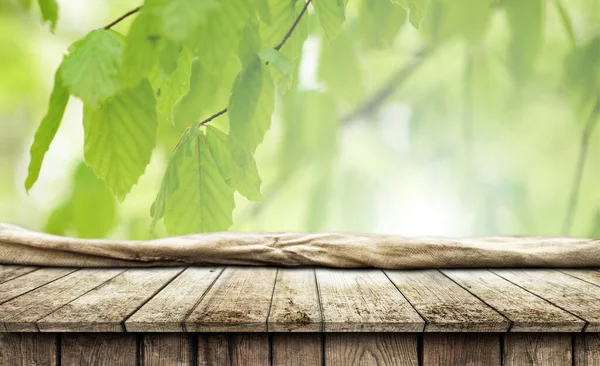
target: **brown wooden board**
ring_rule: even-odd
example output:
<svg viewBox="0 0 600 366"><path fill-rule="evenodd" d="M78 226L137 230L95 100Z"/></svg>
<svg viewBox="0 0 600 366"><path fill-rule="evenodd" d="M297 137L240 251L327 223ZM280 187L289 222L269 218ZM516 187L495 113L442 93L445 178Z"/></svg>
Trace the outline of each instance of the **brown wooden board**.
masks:
<svg viewBox="0 0 600 366"><path fill-rule="evenodd" d="M401 334L395 333L335 333L325 335L325 364L337 366L354 365L419 365L418 358L417 348L418 343L416 335Z"/></svg>
<svg viewBox="0 0 600 366"><path fill-rule="evenodd" d="M272 364L275 366L281 365L292 366L319 365L323 365L323 352L322 348L323 342L321 334L303 333L294 332L296 333L276 333L272 335Z"/></svg>
<svg viewBox="0 0 600 366"><path fill-rule="evenodd" d="M397 271L385 271L392 281L426 321L425 332L506 332L510 326L510 322L500 314L448 278L437 270L419 270Z"/></svg>
<svg viewBox="0 0 600 366"><path fill-rule="evenodd" d="M267 332L267 320L277 273L277 269L271 268L228 267L201 300L197 306L188 317L185 322L186 330L193 332Z"/></svg>
<svg viewBox="0 0 600 366"><path fill-rule="evenodd" d="M194 353L195 349L193 345L192 335L185 333L148 333L143 335L141 347L142 363L145 366L170 366L174 365L181 366L190 366L195 364L196 356Z"/></svg>
<svg viewBox="0 0 600 366"><path fill-rule="evenodd" d="M424 321L381 270L351 270L317 269L316 273L323 314L324 331L329 332L419 332L423 329Z"/></svg>
<svg viewBox="0 0 600 366"><path fill-rule="evenodd" d="M575 365L592 366L600 366L600 334L596 333L592 334L580 334L574 335L574 351L573 349Z"/></svg>
<svg viewBox="0 0 600 366"><path fill-rule="evenodd" d="M186 318L202 298L206 292L222 272L224 268L206 267L192 267L188 268L133 314L124 324L128 332L179 332L186 331L184 324Z"/></svg>
<svg viewBox="0 0 600 366"><path fill-rule="evenodd" d="M10 300L14 298L37 288L62 277L76 270L71 268L43 268L29 273L19 277L17 277L0 284L0 304Z"/></svg>
<svg viewBox="0 0 600 366"><path fill-rule="evenodd" d="M547 365L558 366L571 366L573 362L572 345L572 336L565 334L554 334L526 333L520 334L513 333L504 335L504 344L503 357L504 365L508 366L529 365L538 365L543 366Z"/></svg>
<svg viewBox="0 0 600 366"><path fill-rule="evenodd" d="M0 365L7 366L27 366L36 365L53 366L58 364L57 355L57 336L53 334L25 333L0 333Z"/></svg>
<svg viewBox="0 0 600 366"><path fill-rule="evenodd" d="M157 268L153 269L130 269L109 280L105 284L90 291L36 322L41 331L53 332L115 332L124 331L123 323L127 317L144 304L147 300L151 298L181 272L184 268Z"/></svg>
<svg viewBox="0 0 600 366"><path fill-rule="evenodd" d="M118 366L129 366L137 364L137 349L136 336L132 334L104 333L91 333L84 334L70 333L61 335L61 365Z"/></svg>
<svg viewBox="0 0 600 366"><path fill-rule="evenodd" d="M579 332L583 329L585 322L571 314L553 305L547 301L500 277L487 270L442 270L443 273L461 286L507 318L512 322L510 332Z"/></svg>
<svg viewBox="0 0 600 366"><path fill-rule="evenodd" d="M2 283L15 278L19 277L23 275L31 272L38 269L40 267L22 266L0 265L0 283Z"/></svg>
<svg viewBox="0 0 600 366"><path fill-rule="evenodd" d="M587 332L600 332L600 287L567 274L555 270L541 269L514 270L503 269L501 270L493 270L493 272L506 279L543 298L555 305L575 315L584 320L589 324L583 330Z"/></svg>
<svg viewBox="0 0 600 366"><path fill-rule="evenodd" d="M270 364L270 352L268 334L264 333L242 333L238 334L200 334L198 337L198 365L228 365L235 366L239 365L258 366Z"/></svg>
<svg viewBox="0 0 600 366"><path fill-rule="evenodd" d="M0 305L0 331L19 332L34 332L39 330L35 322L61 307L123 272L123 269L82 269L76 271Z"/></svg>
<svg viewBox="0 0 600 366"><path fill-rule="evenodd" d="M481 366L499 366L501 363L501 354L500 335L496 334L482 334L435 333L433 334L423 334L423 366L460 366L464 365Z"/></svg>
<svg viewBox="0 0 600 366"><path fill-rule="evenodd" d="M321 331L322 325L322 317L320 309L319 296L317 287L315 269L279 269L273 294L268 321L268 330L271 332L317 332Z"/></svg>

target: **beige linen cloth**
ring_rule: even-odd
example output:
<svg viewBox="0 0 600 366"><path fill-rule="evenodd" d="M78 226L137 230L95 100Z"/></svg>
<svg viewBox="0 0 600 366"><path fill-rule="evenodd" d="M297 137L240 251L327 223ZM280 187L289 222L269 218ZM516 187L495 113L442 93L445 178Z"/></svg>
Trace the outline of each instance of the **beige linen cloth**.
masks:
<svg viewBox="0 0 600 366"><path fill-rule="evenodd" d="M398 236L336 233L233 233L227 232L191 235L144 241L138 241L68 238L39 233L16 226L0 223L0 264L83 267L125 267L230 264L234 265L313 266L344 268L382 268L387 269L481 267L600 267L600 240L590 239L539 237L493 237L450 239L444 238L410 238Z"/></svg>

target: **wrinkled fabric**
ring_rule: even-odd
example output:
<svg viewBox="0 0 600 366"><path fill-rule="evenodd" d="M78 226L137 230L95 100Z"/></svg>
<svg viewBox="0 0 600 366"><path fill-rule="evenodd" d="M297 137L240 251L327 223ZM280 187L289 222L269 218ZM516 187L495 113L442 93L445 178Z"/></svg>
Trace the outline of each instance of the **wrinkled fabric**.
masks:
<svg viewBox="0 0 600 366"><path fill-rule="evenodd" d="M319 266L337 268L372 268L395 269L430 268L525 267L600 267L600 239L589 239L546 237L514 237L448 238L409 238L400 236L340 233L238 233L226 232L199 234L144 241L96 239L80 239L43 234L12 225L0 223L0 264L72 267L133 267L199 265L249 265L293 267L302 266Z"/></svg>

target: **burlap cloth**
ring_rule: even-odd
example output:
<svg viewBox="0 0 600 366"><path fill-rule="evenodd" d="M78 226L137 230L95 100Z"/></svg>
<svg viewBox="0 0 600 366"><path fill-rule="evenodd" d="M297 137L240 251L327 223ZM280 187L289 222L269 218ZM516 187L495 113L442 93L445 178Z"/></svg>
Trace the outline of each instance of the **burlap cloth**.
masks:
<svg viewBox="0 0 600 366"><path fill-rule="evenodd" d="M410 238L397 236L332 233L309 234L303 233L220 233L200 234L144 241L107 240L95 239L91 240L55 236L31 231L12 225L0 223L0 264L82 267L122 267L232 264L239 265L318 266L344 268L383 268L387 269L481 267L600 267L600 240L589 239L539 237L494 237L453 239L441 238Z"/></svg>

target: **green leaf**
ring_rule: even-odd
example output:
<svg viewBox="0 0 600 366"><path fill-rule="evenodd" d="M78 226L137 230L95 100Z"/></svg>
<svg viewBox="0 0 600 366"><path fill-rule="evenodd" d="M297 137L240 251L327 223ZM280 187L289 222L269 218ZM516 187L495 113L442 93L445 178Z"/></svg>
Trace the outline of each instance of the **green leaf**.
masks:
<svg viewBox="0 0 600 366"><path fill-rule="evenodd" d="M123 52L123 59L121 71L121 80L124 87L133 87L140 83L143 79L147 78L155 64L158 57L161 44L161 38L155 29L156 18L153 13L143 8L132 23L126 38L126 45Z"/></svg>
<svg viewBox="0 0 600 366"><path fill-rule="evenodd" d="M271 15L271 23L261 18L260 31L260 35L262 39L262 44L268 47L274 47L279 44L292 26L303 9L305 2L298 0L263 0L266 4ZM292 61L298 60L301 56L303 46L308 36L308 14L304 14L294 29L291 35L280 50L280 52Z"/></svg>
<svg viewBox="0 0 600 366"><path fill-rule="evenodd" d="M340 32L345 22L345 12L346 0L313 0L313 5L321 26L326 36L330 39L335 38Z"/></svg>
<svg viewBox="0 0 600 366"><path fill-rule="evenodd" d="M70 203L71 221L74 229L79 237L92 238L104 238L110 231L116 222L116 205L114 197L102 181L95 176L90 168L82 162L76 169L74 178L75 182Z"/></svg>
<svg viewBox="0 0 600 366"><path fill-rule="evenodd" d="M230 120L230 135L245 145L245 147L253 154L258 145L262 142L266 131L270 128L271 118L274 107L274 87L270 74L266 71L257 55L239 74L234 83L229 103L228 112Z"/></svg>
<svg viewBox="0 0 600 366"><path fill-rule="evenodd" d="M33 143L30 150L31 159L29 164L28 173L25 184L26 191L29 191L38 178L42 163L46 153L60 125L68 102L69 96L68 91L63 84L61 77L60 68L56 71L54 85L50 98L48 110L35 134Z"/></svg>
<svg viewBox="0 0 600 366"><path fill-rule="evenodd" d="M567 91L574 104L574 108L579 111L584 115L588 114L588 108L595 103L600 94L600 35L593 38L586 43L574 49L567 57L565 63L565 83L568 88Z"/></svg>
<svg viewBox="0 0 600 366"><path fill-rule="evenodd" d="M460 36L472 43L479 42L485 34L490 22L492 11L492 3L489 1L471 0L432 0L428 6L427 14L421 24L422 29L431 42L439 44L455 36Z"/></svg>
<svg viewBox="0 0 600 366"><path fill-rule="evenodd" d="M197 139L197 134L198 126L195 125L185 131L178 146L172 154L167 165L158 194L151 207L151 217L153 218L151 226L151 232L154 229L156 222L164 216L167 203L173 194L179 187L179 174L182 162L187 157L194 156L194 149Z"/></svg>
<svg viewBox="0 0 600 366"><path fill-rule="evenodd" d="M295 64L282 53L272 48L265 48L258 53L261 60L270 66L271 74L276 85L278 86L281 93L285 93L291 86L295 69Z"/></svg>
<svg viewBox="0 0 600 366"><path fill-rule="evenodd" d="M178 59L177 68L169 75L165 81L161 83L157 93L157 107L161 116L171 123L174 123L174 109L176 104L187 94L190 89L190 79L192 74L193 64L195 64L193 54L185 47L180 54ZM189 126L194 121L187 121L185 126Z"/></svg>
<svg viewBox="0 0 600 366"><path fill-rule="evenodd" d="M43 232L50 234L63 236L67 235L67 231L70 226L70 221L72 217L70 201L57 207L52 211L50 213L48 217L44 226Z"/></svg>
<svg viewBox="0 0 600 366"><path fill-rule="evenodd" d="M206 20L210 9L214 8L218 3L214 0L171 0L164 3L162 7L158 11L161 16L160 21L162 32L167 39L178 42L182 42L186 40L191 36L193 31L202 23Z"/></svg>
<svg viewBox="0 0 600 366"><path fill-rule="evenodd" d="M38 2L42 15L43 20L50 23L50 29L53 33L55 29L58 17L58 5L56 0L38 0Z"/></svg>
<svg viewBox="0 0 600 366"><path fill-rule="evenodd" d="M360 30L360 34L363 45L367 48L376 49L382 49L389 48L398 34L405 21L407 13L403 8L390 2L390 0L371 0L367 1L363 1L359 11Z"/></svg>
<svg viewBox="0 0 600 366"><path fill-rule="evenodd" d="M194 32L194 36L189 38L187 43L194 53L200 57L200 61L208 71L218 73L226 63L238 44L249 18L254 15L255 10L254 5L254 1L240 0L220 0L218 7L209 10L206 17L206 21L201 24Z"/></svg>
<svg viewBox="0 0 600 366"><path fill-rule="evenodd" d="M211 153L218 167L221 174L230 187L237 189L242 195L252 201L262 201L264 198L260 191L261 181L254 158L250 152L240 143L220 130L212 126L207 126L207 131L206 136Z"/></svg>
<svg viewBox="0 0 600 366"><path fill-rule="evenodd" d="M210 151L204 134L195 128L194 137L191 143L193 153L182 157L178 174L179 183L177 188L172 194L166 205L164 221L170 235L181 235L199 232L222 231L227 230L232 224L232 213L235 206L234 201L233 190L227 184L221 174Z"/></svg>
<svg viewBox="0 0 600 366"><path fill-rule="evenodd" d="M555 0L555 4L561 20L562 25L566 32L570 42L574 46L577 44L575 35L572 22L570 17L566 9L560 0Z"/></svg>
<svg viewBox="0 0 600 366"><path fill-rule="evenodd" d="M151 155L156 142L157 119L154 93L148 81L140 83L136 88L122 91L95 109L85 104L83 122L85 134L84 143L84 154L86 161L92 168L97 176L103 179L111 191L122 201L141 176L150 160Z"/></svg>
<svg viewBox="0 0 600 366"><path fill-rule="evenodd" d="M318 68L318 75L320 80L324 81L329 93L350 103L358 103L364 89L363 82L361 76L362 73L354 40L348 33L343 33L327 44L322 44L322 51Z"/></svg>
<svg viewBox="0 0 600 366"><path fill-rule="evenodd" d="M424 17L429 0L391 0L392 2L401 6L405 9L409 11L409 16L411 24L417 29L419 29L421 21Z"/></svg>
<svg viewBox="0 0 600 366"><path fill-rule="evenodd" d="M544 0L504 0L504 4L511 30L511 35L508 54L508 61L509 67L515 79L522 81L528 77L533 67L536 57L542 46L543 42L543 30L545 18L544 9L545 11Z"/></svg>
<svg viewBox="0 0 600 366"><path fill-rule="evenodd" d="M65 57L60 69L64 84L69 90L71 94L82 99L85 104L93 108L99 103L116 94L120 87L119 78L119 68L122 57L122 51L124 44L123 37L114 31L101 29L93 31L80 40L74 43L69 49L69 54Z"/></svg>

